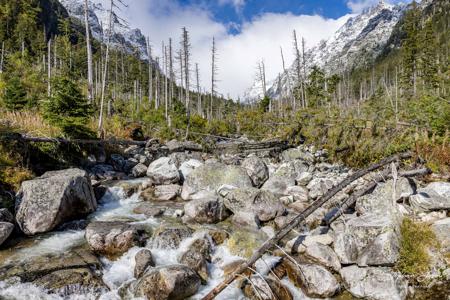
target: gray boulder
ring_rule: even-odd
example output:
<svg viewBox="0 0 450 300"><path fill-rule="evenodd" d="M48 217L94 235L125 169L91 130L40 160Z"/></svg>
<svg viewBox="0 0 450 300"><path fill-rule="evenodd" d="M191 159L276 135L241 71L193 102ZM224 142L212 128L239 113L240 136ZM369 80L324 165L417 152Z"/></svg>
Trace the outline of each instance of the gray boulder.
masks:
<svg viewBox="0 0 450 300"><path fill-rule="evenodd" d="M282 164L274 173L263 185L261 189L269 191L280 197L289 195L287 192L287 188L295 185L295 180L299 174L308 170L308 165L300 161L297 160Z"/></svg>
<svg viewBox="0 0 450 300"><path fill-rule="evenodd" d="M212 163L210 164L205 164L192 171L187 177L183 185L181 197L186 200L205 198L206 195L215 195L218 188L225 184L237 187L252 187L252 182L245 169L240 167L227 165L220 163Z"/></svg>
<svg viewBox="0 0 450 300"><path fill-rule="evenodd" d="M135 256L135 260L134 277L136 278L140 278L149 267L154 267L155 265L151 251L147 249L141 249Z"/></svg>
<svg viewBox="0 0 450 300"><path fill-rule="evenodd" d="M333 270L337 272L341 269L341 265L338 257L334 251L328 246L318 242L312 242L305 246L304 251L299 250L305 257L313 263L316 263Z"/></svg>
<svg viewBox="0 0 450 300"><path fill-rule="evenodd" d="M285 209L281 203L271 192L264 190L260 190L256 188L240 188L231 190L224 198L224 205L235 214L245 212L253 213L259 220L263 222L272 220L278 216L284 215Z"/></svg>
<svg viewBox="0 0 450 300"><path fill-rule="evenodd" d="M175 164L170 158L166 157L161 157L150 164L147 171L147 176L152 179L155 184L160 185L178 183L180 179L180 175L179 174L178 169Z"/></svg>
<svg viewBox="0 0 450 300"><path fill-rule="evenodd" d="M186 251L178 258L178 262L189 267L193 270L196 271L203 281L206 282L209 276L207 262L211 260L210 253L211 255L211 244L207 239L201 238L193 241Z"/></svg>
<svg viewBox="0 0 450 300"><path fill-rule="evenodd" d="M226 219L230 215L222 200L215 196L209 198L193 200L185 204L184 211L183 222L190 223L198 223L202 224L205 223L212 224L220 222Z"/></svg>
<svg viewBox="0 0 450 300"><path fill-rule="evenodd" d="M0 222L0 246L4 243L14 230L14 226L12 223L6 222Z"/></svg>
<svg viewBox="0 0 450 300"><path fill-rule="evenodd" d="M444 182L432 182L425 187L417 190L417 194L410 197L410 203L414 210L421 212L425 212L439 210L450 210L450 183Z"/></svg>
<svg viewBox="0 0 450 300"><path fill-rule="evenodd" d="M137 178L142 177L144 177L146 175L148 167L144 164L143 163L139 163L133 167L131 171L132 176Z"/></svg>
<svg viewBox="0 0 450 300"><path fill-rule="evenodd" d="M160 300L180 300L188 298L197 292L201 284L201 280L195 271L184 265L168 265L149 269L137 283L135 291L135 296L139 297L143 297L147 299Z"/></svg>
<svg viewBox="0 0 450 300"><path fill-rule="evenodd" d="M450 217L437 221L432 224L432 228L444 251L450 252Z"/></svg>
<svg viewBox="0 0 450 300"><path fill-rule="evenodd" d="M246 169L247 173L250 177L255 187L260 187L269 177L269 172L267 167L263 160L261 158L254 156L245 159L242 163L242 167Z"/></svg>
<svg viewBox="0 0 450 300"><path fill-rule="evenodd" d="M324 195L327 191L333 187L333 181L327 178L315 178L311 180L307 186L309 193L310 198L315 199L320 197Z"/></svg>
<svg viewBox="0 0 450 300"><path fill-rule="evenodd" d="M183 240L193 235L193 230L186 226L176 225L162 225L156 229L153 235L152 240L152 246L156 248L163 249L177 249Z"/></svg>
<svg viewBox="0 0 450 300"><path fill-rule="evenodd" d="M156 199L155 200L165 201L169 201L174 199L180 195L181 191L181 185L172 184L170 185L164 185L156 186L154 190L154 195Z"/></svg>
<svg viewBox="0 0 450 300"><path fill-rule="evenodd" d="M381 216L372 214L369 214L358 217L351 217L347 220L339 219L332 224L334 243L333 242L334 249L342 264L350 264L357 263L363 266L369 265L386 266L394 265L398 258L399 254L399 229L397 223L387 216Z"/></svg>
<svg viewBox="0 0 450 300"><path fill-rule="evenodd" d="M294 263L289 260L285 260L286 270L289 278L296 286L301 287L308 296L313 297L321 297L319 298L331 297L339 291L340 285L336 279L326 268L317 265L300 263Z"/></svg>
<svg viewBox="0 0 450 300"><path fill-rule="evenodd" d="M199 167L203 165L204 163L198 160L194 159L190 159L182 163L179 168L179 173L180 171L182 181L186 180L187 176L192 173L192 171Z"/></svg>
<svg viewBox="0 0 450 300"><path fill-rule="evenodd" d="M314 163L315 159L314 155L309 152L303 150L298 148L292 148L294 149L290 149L283 151L281 155L283 160L286 161L298 160L302 160L308 163Z"/></svg>
<svg viewBox="0 0 450 300"><path fill-rule="evenodd" d="M254 275L246 283L243 289L245 295L248 299L253 300L271 300L275 299L284 300L290 300L294 299L288 288L285 287L280 281L268 276L261 278L260 276Z"/></svg>
<svg viewBox="0 0 450 300"><path fill-rule="evenodd" d="M348 267L342 268L340 273L345 287L352 295L358 298L362 298L372 300L383 300L387 299L394 300L402 300L406 299L408 288L408 283L401 275L387 268L373 268L375 267L361 268L354 265Z"/></svg>
<svg viewBox="0 0 450 300"><path fill-rule="evenodd" d="M90 248L94 252L111 256L124 254L129 249L133 247L142 245L146 238L145 232L138 227L124 222L102 222L96 221L89 224L86 228L85 237Z"/></svg>
<svg viewBox="0 0 450 300"><path fill-rule="evenodd" d="M18 194L18 207L16 217L17 224L25 234L30 235L51 231L62 223L83 217L92 212L97 208L97 204L90 179L85 171L78 169L67 169L67 170L47 172L40 177L33 180L23 182L20 190Z"/></svg>

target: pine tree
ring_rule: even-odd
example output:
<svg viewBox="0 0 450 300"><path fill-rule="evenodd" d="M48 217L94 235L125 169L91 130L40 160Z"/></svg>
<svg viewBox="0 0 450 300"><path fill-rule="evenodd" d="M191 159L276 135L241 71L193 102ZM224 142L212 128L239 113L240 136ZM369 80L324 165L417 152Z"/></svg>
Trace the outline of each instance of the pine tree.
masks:
<svg viewBox="0 0 450 300"><path fill-rule="evenodd" d="M417 67L418 63L419 43L419 32L420 12L415 1L413 1L411 9L406 12L404 19L404 30L406 34L406 37L403 41L403 75L402 77L403 85L405 89L409 95L412 93L415 97L417 86Z"/></svg>
<svg viewBox="0 0 450 300"><path fill-rule="evenodd" d="M433 25L431 20L428 20L425 24L421 36L421 45L422 52L420 58L420 64L421 74L427 89L433 89L438 87L438 72L437 55L436 51L437 47L436 39L434 35Z"/></svg>
<svg viewBox="0 0 450 300"><path fill-rule="evenodd" d="M7 82L4 94L4 98L3 101L7 109L12 110L20 110L24 108L28 102L26 97L27 93L22 83L18 77L14 76Z"/></svg>
<svg viewBox="0 0 450 300"><path fill-rule="evenodd" d="M50 123L60 128L65 136L72 138L93 137L95 134L86 127L86 125L92 113L92 109L87 100L82 94L78 86L74 82L67 78L55 78L52 84L52 96L45 101L43 105L44 118Z"/></svg>

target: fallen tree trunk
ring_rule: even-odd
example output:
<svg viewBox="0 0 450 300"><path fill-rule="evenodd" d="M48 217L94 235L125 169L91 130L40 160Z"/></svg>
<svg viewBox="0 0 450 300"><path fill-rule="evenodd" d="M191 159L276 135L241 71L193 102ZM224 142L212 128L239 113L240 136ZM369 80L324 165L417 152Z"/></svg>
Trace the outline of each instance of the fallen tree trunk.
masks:
<svg viewBox="0 0 450 300"><path fill-rule="evenodd" d="M327 214L324 218L322 222L323 225L328 226L340 216L348 209L356 203L357 199L367 194L375 188L380 181L391 179L393 177L390 170L384 170L381 174L377 174L376 177L372 179L373 181L360 190L359 190L354 193L341 204L337 210L333 210ZM431 174L431 170L427 168L417 169L418 170L405 171L399 172L398 176L407 178L426 175Z"/></svg>
<svg viewBox="0 0 450 300"><path fill-rule="evenodd" d="M294 219L282 228L271 238L264 242L260 248L256 250L252 257L242 264L241 264L239 268L231 274L222 282L210 291L207 295L202 298L202 300L212 300L219 294L249 267L250 267L265 253L273 247L293 229L297 227L302 222L310 215L324 204L340 191L354 181L373 171L393 162L398 161L401 159L406 159L411 157L411 153L402 153L404 154L395 155L384 159L378 163L372 165L364 169L360 170L349 176L331 189L320 198L313 203L301 213L297 215Z"/></svg>

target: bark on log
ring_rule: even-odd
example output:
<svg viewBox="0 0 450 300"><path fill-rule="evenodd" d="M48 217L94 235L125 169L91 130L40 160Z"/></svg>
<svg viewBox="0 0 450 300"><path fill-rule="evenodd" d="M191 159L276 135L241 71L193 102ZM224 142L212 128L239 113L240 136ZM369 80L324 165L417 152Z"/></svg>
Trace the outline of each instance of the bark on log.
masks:
<svg viewBox="0 0 450 300"><path fill-rule="evenodd" d="M395 155L384 159L378 163L372 165L364 169L360 170L349 176L337 185L332 188L320 198L313 203L301 213L296 216L293 220L278 231L273 237L269 239L253 254L251 258L241 265L236 271L231 274L222 282L210 291L207 295L202 298L202 300L212 300L219 294L241 274L248 268L252 266L262 255L273 247L293 229L296 227L310 215L324 204L340 191L354 181L371 172L393 162L398 161L401 159L406 159L411 157L411 153L402 153L404 154Z"/></svg>

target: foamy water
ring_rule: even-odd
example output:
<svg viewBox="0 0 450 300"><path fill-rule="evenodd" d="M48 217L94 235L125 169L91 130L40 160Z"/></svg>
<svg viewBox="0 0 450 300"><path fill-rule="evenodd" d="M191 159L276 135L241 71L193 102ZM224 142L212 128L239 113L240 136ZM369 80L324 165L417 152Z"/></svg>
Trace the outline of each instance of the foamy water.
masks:
<svg viewBox="0 0 450 300"><path fill-rule="evenodd" d="M135 262L134 258L137 252L144 248L133 247L116 260L112 261L105 257L99 258L103 266L102 277L105 284L110 290L99 296L86 292L78 292L65 297L49 293L42 288L29 283L22 283L17 280L9 280L0 282L0 299L16 300L91 300L95 299L106 300L118 300L122 298L124 288L128 299L138 300L127 289L130 283L135 282L134 273ZM161 223L160 219L152 218L147 218L143 215L133 213L133 209L141 202L137 193L127 198L122 188L116 186L108 189L104 196L100 201L97 211L89 216L90 220L106 221L123 220L129 220L136 224L145 224L155 229ZM36 239L30 246L18 250L7 260L16 261L23 261L37 256L63 253L84 243L84 230L72 231L54 232ZM240 258L231 254L225 245L213 248L212 263L207 264L210 276L207 284L201 286L198 293L190 299L199 300L224 279L221 267ZM205 236L205 232L197 231L193 236L182 241L178 249L160 249L151 247L150 240L146 248L151 250L156 266L178 264L178 257L187 250L191 243L196 239ZM240 289L231 285L215 299L221 300L238 299L245 299ZM265 257L265 262L257 262L257 269L263 274L268 273L268 265L273 262L273 258Z"/></svg>

